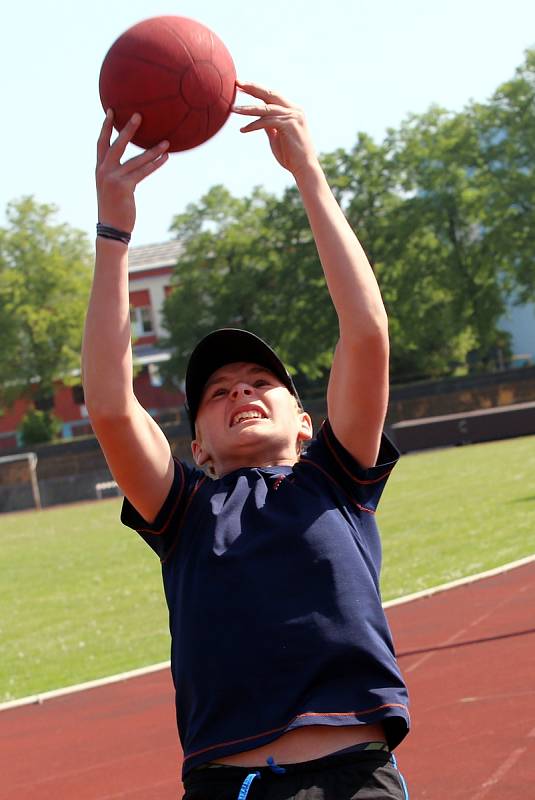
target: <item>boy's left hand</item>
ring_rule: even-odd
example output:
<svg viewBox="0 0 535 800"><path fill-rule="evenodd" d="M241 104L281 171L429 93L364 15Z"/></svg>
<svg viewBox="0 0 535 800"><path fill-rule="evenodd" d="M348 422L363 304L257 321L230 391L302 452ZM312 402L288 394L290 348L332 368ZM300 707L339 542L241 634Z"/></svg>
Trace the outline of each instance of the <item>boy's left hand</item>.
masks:
<svg viewBox="0 0 535 800"><path fill-rule="evenodd" d="M246 133L262 129L266 131L272 150L279 163L297 178L305 171L319 163L308 129L303 111L280 95L256 84L236 82L240 90L262 101L262 105L234 105L232 111L247 116L256 116L256 120L241 128L242 133Z"/></svg>

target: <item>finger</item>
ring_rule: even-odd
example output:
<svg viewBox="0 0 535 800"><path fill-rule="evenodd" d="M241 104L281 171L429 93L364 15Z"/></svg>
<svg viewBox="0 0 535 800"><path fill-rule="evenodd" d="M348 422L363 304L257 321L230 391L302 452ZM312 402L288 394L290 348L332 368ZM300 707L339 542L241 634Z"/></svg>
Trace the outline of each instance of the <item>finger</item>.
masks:
<svg viewBox="0 0 535 800"><path fill-rule="evenodd" d="M113 154L114 160L119 161L125 151L127 146L130 142L141 124L142 118L140 114L136 111L124 126L115 140L109 149L109 153Z"/></svg>
<svg viewBox="0 0 535 800"><path fill-rule="evenodd" d="M155 146L132 158L127 161L121 166L124 173L129 175L147 163L153 161L167 151L169 147L169 141L164 140Z"/></svg>
<svg viewBox="0 0 535 800"><path fill-rule="evenodd" d="M245 82L236 81L238 88L244 92L264 101L264 102L268 104L272 103L286 107L292 107L293 104L277 92L266 88L258 84Z"/></svg>
<svg viewBox="0 0 535 800"><path fill-rule="evenodd" d="M253 121L239 130L243 133L246 133L258 130L277 129L281 127L284 127L285 123L292 119L291 115L277 115L277 117L267 116Z"/></svg>
<svg viewBox="0 0 535 800"><path fill-rule="evenodd" d="M132 173L132 176L135 180L136 185L145 178L160 168L169 159L169 152L165 152L160 154L157 158L143 165L136 171Z"/></svg>
<svg viewBox="0 0 535 800"><path fill-rule="evenodd" d="M281 105L269 104L265 103L261 106L257 105L232 105L232 111L239 114L251 116L260 116L286 114L289 108Z"/></svg>
<svg viewBox="0 0 535 800"><path fill-rule="evenodd" d="M113 128L113 117L114 115L112 109L108 109L97 141L97 163L100 164L104 158L109 149L112 130Z"/></svg>

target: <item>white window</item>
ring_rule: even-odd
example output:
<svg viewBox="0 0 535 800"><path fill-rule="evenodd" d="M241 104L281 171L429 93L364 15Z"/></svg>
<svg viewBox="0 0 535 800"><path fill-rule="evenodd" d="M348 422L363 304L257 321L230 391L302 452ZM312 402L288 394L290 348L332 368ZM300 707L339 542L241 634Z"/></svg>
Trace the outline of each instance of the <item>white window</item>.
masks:
<svg viewBox="0 0 535 800"><path fill-rule="evenodd" d="M152 315L150 306L143 306L139 307L131 308L130 314L132 333L135 338L139 338L153 333L153 328Z"/></svg>

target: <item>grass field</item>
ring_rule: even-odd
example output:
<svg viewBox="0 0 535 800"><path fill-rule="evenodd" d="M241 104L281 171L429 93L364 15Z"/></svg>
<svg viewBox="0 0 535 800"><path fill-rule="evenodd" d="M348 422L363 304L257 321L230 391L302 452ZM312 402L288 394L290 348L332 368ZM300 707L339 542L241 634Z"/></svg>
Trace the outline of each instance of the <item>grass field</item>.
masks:
<svg viewBox="0 0 535 800"><path fill-rule="evenodd" d="M0 516L0 702L81 682L166 660L169 654L168 626L158 559L140 538L119 523L120 499ZM380 505L379 521L384 545L383 596L386 600L497 566L535 553L535 436L499 442L404 456L392 475Z"/></svg>

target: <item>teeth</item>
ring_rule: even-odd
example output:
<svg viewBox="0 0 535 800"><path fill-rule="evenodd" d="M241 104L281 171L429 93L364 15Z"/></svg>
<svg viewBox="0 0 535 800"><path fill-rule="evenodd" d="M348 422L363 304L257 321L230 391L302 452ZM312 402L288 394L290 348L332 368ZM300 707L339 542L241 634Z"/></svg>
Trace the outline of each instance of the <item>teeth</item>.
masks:
<svg viewBox="0 0 535 800"><path fill-rule="evenodd" d="M259 411L246 411L240 412L236 414L232 421L232 426L233 426L245 419L262 418L262 415Z"/></svg>

